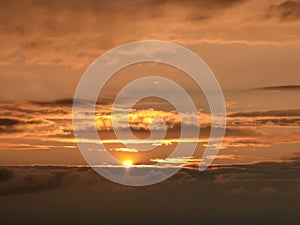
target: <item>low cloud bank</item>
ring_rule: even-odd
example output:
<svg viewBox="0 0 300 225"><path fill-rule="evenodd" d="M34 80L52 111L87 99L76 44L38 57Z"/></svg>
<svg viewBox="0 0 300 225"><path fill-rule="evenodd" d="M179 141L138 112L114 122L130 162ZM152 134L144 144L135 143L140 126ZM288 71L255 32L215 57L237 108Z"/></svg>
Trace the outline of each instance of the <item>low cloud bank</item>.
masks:
<svg viewBox="0 0 300 225"><path fill-rule="evenodd" d="M300 218L299 214L300 186L300 162L295 160L289 163L262 163L247 165L212 167L203 173L192 169L183 169L171 178L161 183L145 187L129 187L115 184L103 178L89 168L43 167L0 167L0 214L3 224L128 224L250 224L298 224Z"/></svg>

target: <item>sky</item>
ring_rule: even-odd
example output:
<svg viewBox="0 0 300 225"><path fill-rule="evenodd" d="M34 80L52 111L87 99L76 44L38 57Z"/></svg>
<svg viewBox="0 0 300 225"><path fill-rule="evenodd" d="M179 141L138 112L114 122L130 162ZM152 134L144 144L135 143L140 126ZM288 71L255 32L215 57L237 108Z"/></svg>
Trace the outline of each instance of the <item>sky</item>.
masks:
<svg viewBox="0 0 300 225"><path fill-rule="evenodd" d="M77 85L85 70L95 59L114 47L128 42L142 40L164 40L174 42L190 49L199 55L213 71L221 86L225 97L228 116L226 135L220 152L214 164L251 163L266 161L282 161L289 160L299 152L300 110L298 101L300 90L299 64L300 54L300 1L219 0L183 1L150 1L132 1L130 5L124 1L103 2L99 1L52 1L48 2L32 1L1 1L0 25L0 69L1 73L0 92L0 145L1 165L25 165L40 164L63 165L86 165L76 146L72 129L72 100ZM180 121L177 113L169 103L157 98L150 98L142 100L136 104L130 118L131 128L135 135L145 139L149 133L149 120L159 133L160 123L155 124L154 117L160 116L167 122L168 130L165 143L157 142L158 148L149 152L137 153L137 148L127 148L119 144L111 126L110 110L114 99L123 86L137 78L159 74L178 83L187 90L197 107L201 130L196 150L191 160L190 164L199 162L210 133L210 114L208 104L201 90L184 72L167 65L156 63L142 63L129 66L116 73L107 83L100 94L96 112L96 124L100 137L106 140L107 149L120 160L130 159L137 164L152 163L162 160L170 154L178 142L180 130ZM189 124L189 114L184 119L192 133L193 124ZM175 164L184 161L182 157L171 159Z"/></svg>
<svg viewBox="0 0 300 225"><path fill-rule="evenodd" d="M300 0L139 0L125 1L77 0L49 1L27 0L1 0L0 8L0 223L7 224L205 224L272 224L276 225L299 224L300 180L300 106ZM99 57L108 51L123 44L142 40L159 40L173 42L189 49L202 58L213 72L219 83L225 97L227 116L225 137L218 154L208 169L202 172L198 171L204 150L209 140L212 118L209 105L204 93L188 75L176 68L162 63L152 62L134 64L117 71L107 82L99 95L95 110L95 123L86 125L84 116L78 120L84 124L80 130L88 134L95 125L101 141L94 139L81 139L80 143L103 144L111 155L121 162L121 166L110 164L95 165L107 171L120 171L128 177L138 174L143 179L160 179L172 168L183 168L166 181L144 187L129 187L109 181L90 168L76 145L72 122L72 104L77 85L87 68ZM196 114L182 113L182 120L172 104L160 98L148 97L135 103L129 117L130 130L139 140L125 138L126 145L122 144L115 134L113 127L126 136L124 118L121 114L110 116L114 100L122 88L135 79L150 76L160 76L172 80L186 91L195 104ZM179 104L185 104L185 100L181 94L172 90L162 82L153 82L153 89L161 93L169 92ZM183 144L188 151L191 144L197 144L192 156L183 151L181 155L167 158L179 144ZM124 101L146 91L142 85L138 85L124 97ZM164 139L147 140L150 135L163 135L163 120L167 129ZM188 129L186 139L179 139L182 126ZM200 134L194 139L196 129L195 118L200 122ZM98 148L98 157L105 153ZM145 151L150 145L154 150Z"/></svg>
<svg viewBox="0 0 300 225"><path fill-rule="evenodd" d="M113 1L108 3L100 1L89 1L85 3L78 1L52 1L48 3L42 3L38 1L2 1L1 6L1 69L2 73L1 86L1 100L47 100L55 98L64 98L73 96L75 88L82 74L89 64L105 52L116 46L132 41L155 39L175 42L191 49L204 59L213 70L224 90L240 89L273 85L292 85L298 77L299 39L299 1L274 1L236 0L224 1L216 0L210 1L202 0L200 1L138 1L133 1L130 5L122 1Z"/></svg>

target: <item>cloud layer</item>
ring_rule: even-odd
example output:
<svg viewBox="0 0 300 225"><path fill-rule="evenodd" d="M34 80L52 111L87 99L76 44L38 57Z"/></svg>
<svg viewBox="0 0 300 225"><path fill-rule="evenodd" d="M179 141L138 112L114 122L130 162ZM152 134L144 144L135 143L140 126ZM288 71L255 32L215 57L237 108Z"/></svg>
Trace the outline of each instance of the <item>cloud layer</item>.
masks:
<svg viewBox="0 0 300 225"><path fill-rule="evenodd" d="M295 37L296 30L277 21L294 22L299 19L299 1L286 1L275 4L271 1L262 2L254 0L234 0L226 1L222 0L178 1L165 1L147 0L142 2L134 1L129 5L122 1L107 2L97 1L54 1L50 3L31 0L33 1L1 1L0 14L1 33L6 35L0 36L2 51L0 64L4 65L11 64L68 65L74 67L84 67L104 51L117 45L132 40L147 39L161 39L179 42L183 44L201 43L254 43L258 42L273 43L294 42L300 41ZM270 33L262 35L255 35L263 27L267 27ZM249 28L252 32L246 32Z"/></svg>
<svg viewBox="0 0 300 225"><path fill-rule="evenodd" d="M201 157L202 149L206 146L210 133L210 115L200 110L198 114L200 125L200 136L198 140L193 139L193 133L197 127L190 123L190 115L184 115L183 124L189 132L185 140L179 140L181 128L180 119L175 111L169 111L147 108L133 110L130 116L130 127L139 140L129 139L123 131L125 123L117 123L115 128L125 135L123 140L128 146L122 145L113 131L110 113L111 103L102 105L98 104L96 112L96 126L102 141L110 152L116 156L131 157L137 158L136 163L149 163L155 159L162 159L171 153L178 142L187 143L198 142L197 150L194 156L198 161ZM72 100L64 99L50 102L2 103L0 117L0 137L2 141L0 145L1 152L28 150L35 151L39 150L56 152L55 155L68 150L79 153L76 148L72 124L71 104ZM281 160L284 154L292 154L291 150L278 149L268 156L262 153L267 149L280 144L297 146L299 142L300 109L283 109L281 110L246 111L228 113L226 134L219 157L222 163L239 162L250 162L270 160ZM153 121L152 127L156 128L152 131L158 138L161 134L162 127L161 122L157 122L156 117L162 118L166 123L168 129L164 139L147 140L149 133L149 124ZM88 134L93 124L87 124L83 116L82 121L82 131ZM157 150L151 152L136 152L150 145ZM3 163L12 162L14 157L3 155ZM61 155L59 161L67 163L70 156ZM79 140L85 143L99 143L95 139ZM245 153L255 151L251 157L245 158ZM245 149L245 152L241 151L237 152L236 148ZM26 158L26 164L30 164L30 160ZM24 160L18 163L24 164Z"/></svg>
<svg viewBox="0 0 300 225"><path fill-rule="evenodd" d="M1 220L7 224L34 223L52 224L59 222L77 224L87 223L96 224L100 221L106 224L151 224L158 222L177 224L196 224L200 220L202 224L231 223L255 224L259 218L260 224L295 224L299 219L298 209L300 193L299 162L291 163L262 163L250 165L244 165L221 167L214 167L204 172L200 172L186 169L181 171L168 180L152 186L136 188L118 185L104 179L88 168L42 167L0 167L0 180ZM80 213L80 220L75 216ZM18 216L14 216L17 212Z"/></svg>

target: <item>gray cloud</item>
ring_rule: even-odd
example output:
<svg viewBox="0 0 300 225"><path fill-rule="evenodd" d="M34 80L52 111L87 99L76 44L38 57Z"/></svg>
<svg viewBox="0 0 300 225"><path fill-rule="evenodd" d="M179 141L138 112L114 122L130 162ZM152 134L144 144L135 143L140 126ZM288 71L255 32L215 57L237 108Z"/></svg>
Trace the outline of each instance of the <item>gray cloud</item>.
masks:
<svg viewBox="0 0 300 225"><path fill-rule="evenodd" d="M73 102L73 99L71 98L68 98L64 99L59 99L52 101L33 101L30 103L36 104L34 105L45 106L72 106Z"/></svg>
<svg viewBox="0 0 300 225"><path fill-rule="evenodd" d="M296 224L299 220L299 193L300 182L299 177L300 165L298 161L293 163L264 163L245 165L217 166L203 172L195 170L184 169L169 179L161 183L145 187L128 187L112 183L101 177L89 168L43 167L0 167L0 178L1 222L7 224L85 224L153 224L157 223L172 224L198 224L200 219L202 224L256 224L258 219L260 224L273 224L277 225Z"/></svg>
<svg viewBox="0 0 300 225"><path fill-rule="evenodd" d="M188 169L184 169L166 181L154 186L145 187L145 189L153 189L151 188L166 189L175 185L179 185L183 187L190 185L194 190L205 184L209 190L210 187L221 185L228 190L233 190L234 187L238 188L242 186L253 192L260 192L261 188L270 186L284 192L287 187L296 187L296 184L300 184L299 175L300 168L299 157L298 159L290 163L275 163L271 162L243 165L219 166L214 166L210 169L204 172L197 171L197 165L195 165L195 170ZM91 169L89 168L63 167L34 166L34 167L29 166L27 167L0 167L0 195L27 193L61 189L89 190L112 192L130 189L137 189L118 185L104 179ZM153 173L152 169L142 169L149 170L149 174ZM148 171L142 171L143 174ZM193 168L191 165L189 168Z"/></svg>
<svg viewBox="0 0 300 225"><path fill-rule="evenodd" d="M300 1L298 1L288 0L276 5L272 5L269 10L266 17L268 18L273 17L277 18L281 21L285 22L290 21L295 21L300 19Z"/></svg>
<svg viewBox="0 0 300 225"><path fill-rule="evenodd" d="M17 127L17 125L21 125L22 123L22 121L17 119L7 118L0 118L0 134L3 133L11 133L20 132L20 131Z"/></svg>
<svg viewBox="0 0 300 225"><path fill-rule="evenodd" d="M250 91L299 91L300 89L300 85L283 85L279 86L271 86L256 88L248 90Z"/></svg>
<svg viewBox="0 0 300 225"><path fill-rule="evenodd" d="M285 110L270 110L262 111L244 112L240 112L234 113L227 115L230 117L300 117L300 109L289 109Z"/></svg>
<svg viewBox="0 0 300 225"><path fill-rule="evenodd" d="M189 6L193 7L194 9L193 11L191 8L191 12L187 15L186 19L194 21L198 21L203 22L204 20L208 20L214 17L215 17L219 16L221 12L219 11L223 11L236 5L243 3L248 1L246 0L227 0L229 1L223 0L212 0L214 1L206 0L201 0L199 1L178 1L178 3L184 7Z"/></svg>
<svg viewBox="0 0 300 225"><path fill-rule="evenodd" d="M282 119L260 119L256 120L256 123L259 124L263 125L266 124L270 124L268 125L272 124L280 126L300 126L300 116L299 118L291 119L284 118Z"/></svg>
<svg viewBox="0 0 300 225"><path fill-rule="evenodd" d="M4 118L0 118L0 126L13 126L17 125L21 123L22 122L16 119Z"/></svg>
<svg viewBox="0 0 300 225"><path fill-rule="evenodd" d="M11 118L6 118L2 117L4 118L0 118L0 133L10 133L21 132L25 130L26 128L26 126L38 126L49 123L49 120L48 122L45 120L41 120L23 117L22 119L18 119L13 117Z"/></svg>
<svg viewBox="0 0 300 225"><path fill-rule="evenodd" d="M0 168L0 182L3 182L8 180L14 177L14 174L12 170L8 168Z"/></svg>

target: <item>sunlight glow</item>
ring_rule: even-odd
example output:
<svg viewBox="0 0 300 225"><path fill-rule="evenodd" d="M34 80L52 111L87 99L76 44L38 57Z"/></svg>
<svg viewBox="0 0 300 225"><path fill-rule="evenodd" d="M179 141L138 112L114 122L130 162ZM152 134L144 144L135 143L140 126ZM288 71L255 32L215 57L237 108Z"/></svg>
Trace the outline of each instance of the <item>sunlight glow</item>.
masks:
<svg viewBox="0 0 300 225"><path fill-rule="evenodd" d="M132 161L128 160L127 160L123 162L123 166L126 168L130 168L132 165Z"/></svg>

